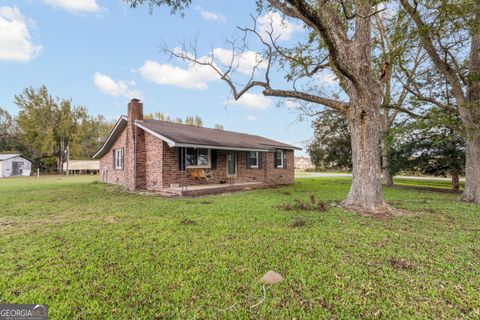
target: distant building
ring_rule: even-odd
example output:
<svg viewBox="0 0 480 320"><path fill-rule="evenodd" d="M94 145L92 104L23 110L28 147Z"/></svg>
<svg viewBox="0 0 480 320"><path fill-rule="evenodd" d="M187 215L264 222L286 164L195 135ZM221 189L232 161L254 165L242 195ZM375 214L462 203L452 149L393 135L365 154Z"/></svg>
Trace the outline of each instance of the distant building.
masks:
<svg viewBox="0 0 480 320"><path fill-rule="evenodd" d="M30 176L31 172L31 161L19 154L0 154L0 178L16 176Z"/></svg>
<svg viewBox="0 0 480 320"><path fill-rule="evenodd" d="M300 170L305 170L314 169L315 167L312 163L310 159L306 157L295 157L295 169Z"/></svg>
<svg viewBox="0 0 480 320"><path fill-rule="evenodd" d="M70 173L96 173L99 171L100 165L100 161L98 160L69 160L68 163L68 168L67 166L67 162L64 162L63 167L63 171L65 172L70 171Z"/></svg>

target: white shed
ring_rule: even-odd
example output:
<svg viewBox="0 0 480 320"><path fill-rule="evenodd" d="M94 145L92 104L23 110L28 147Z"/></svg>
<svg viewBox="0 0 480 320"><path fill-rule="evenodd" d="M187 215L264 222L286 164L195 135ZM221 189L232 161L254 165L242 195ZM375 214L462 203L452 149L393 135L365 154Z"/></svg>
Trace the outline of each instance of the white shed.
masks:
<svg viewBox="0 0 480 320"><path fill-rule="evenodd" d="M31 172L31 161L19 154L0 154L0 178L15 176L30 176Z"/></svg>
<svg viewBox="0 0 480 320"><path fill-rule="evenodd" d="M98 172L100 167L100 161L98 160L69 160L68 163L64 161L63 165L63 169L66 173L67 170L75 172ZM67 168L67 164L68 164L68 168Z"/></svg>

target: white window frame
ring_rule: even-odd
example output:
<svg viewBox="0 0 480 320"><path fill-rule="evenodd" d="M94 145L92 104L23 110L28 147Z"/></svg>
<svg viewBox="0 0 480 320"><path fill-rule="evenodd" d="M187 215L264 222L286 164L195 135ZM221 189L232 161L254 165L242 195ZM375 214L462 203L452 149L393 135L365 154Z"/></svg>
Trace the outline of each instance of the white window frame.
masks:
<svg viewBox="0 0 480 320"><path fill-rule="evenodd" d="M114 149L114 158L115 156L114 163L114 169L119 170L123 169L124 167L124 149L122 148L116 148L118 149Z"/></svg>
<svg viewBox="0 0 480 320"><path fill-rule="evenodd" d="M204 149L208 150L208 164L206 165L191 165L187 163L186 164L186 168L211 168L211 149L203 148L192 148L195 150L193 151L197 153L196 157L197 161L198 164L198 150L200 149Z"/></svg>
<svg viewBox="0 0 480 320"><path fill-rule="evenodd" d="M277 153L280 153L281 155L280 160L281 160L279 164L277 164L276 168L283 168L284 166L284 151L282 150L276 150L275 153L275 162L276 160Z"/></svg>
<svg viewBox="0 0 480 320"><path fill-rule="evenodd" d="M250 159L252 159L251 155L255 153L256 165L251 165L249 162L249 167L252 168L259 168L259 152L257 151L251 151L250 150L249 155L248 161L250 162Z"/></svg>

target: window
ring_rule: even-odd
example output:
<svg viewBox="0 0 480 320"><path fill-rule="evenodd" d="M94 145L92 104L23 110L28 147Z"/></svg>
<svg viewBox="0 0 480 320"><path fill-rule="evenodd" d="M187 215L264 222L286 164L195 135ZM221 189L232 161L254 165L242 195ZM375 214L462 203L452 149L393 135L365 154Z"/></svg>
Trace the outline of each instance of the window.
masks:
<svg viewBox="0 0 480 320"><path fill-rule="evenodd" d="M284 164L283 162L284 158L283 151L281 150L276 150L275 153L275 167L278 168L283 168Z"/></svg>
<svg viewBox="0 0 480 320"><path fill-rule="evenodd" d="M197 165L200 166L208 166L209 164L209 150L207 149L197 149Z"/></svg>
<svg viewBox="0 0 480 320"><path fill-rule="evenodd" d="M248 163L250 168L258 168L259 166L259 157L258 152L248 152Z"/></svg>
<svg viewBox="0 0 480 320"><path fill-rule="evenodd" d="M196 153L194 148L187 148L186 153L186 162L187 166L191 166L196 165Z"/></svg>
<svg viewBox="0 0 480 320"><path fill-rule="evenodd" d="M124 149L122 148L118 148L120 149L114 149L114 161L113 159L114 165L114 169L123 169L124 165Z"/></svg>
<svg viewBox="0 0 480 320"><path fill-rule="evenodd" d="M210 167L210 151L209 149L199 148L187 148L186 153L186 161L187 167Z"/></svg>

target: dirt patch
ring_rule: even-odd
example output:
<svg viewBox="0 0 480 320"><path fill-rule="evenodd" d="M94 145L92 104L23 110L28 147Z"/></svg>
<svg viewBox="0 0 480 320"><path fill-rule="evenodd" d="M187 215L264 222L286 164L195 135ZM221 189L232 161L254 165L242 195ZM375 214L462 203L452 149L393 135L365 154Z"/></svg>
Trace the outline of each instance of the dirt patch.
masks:
<svg viewBox="0 0 480 320"><path fill-rule="evenodd" d="M103 217L102 221L104 221L104 222L113 224L121 222L119 221L121 220L117 217L113 216L105 216L107 217Z"/></svg>
<svg viewBox="0 0 480 320"><path fill-rule="evenodd" d="M397 269L408 270L414 269L414 264L411 262L405 259L401 259L393 257L392 257L388 259L388 263L393 267Z"/></svg>
<svg viewBox="0 0 480 320"><path fill-rule="evenodd" d="M6 221L0 221L0 230L4 230L9 229L15 227L15 223Z"/></svg>
<svg viewBox="0 0 480 320"><path fill-rule="evenodd" d="M189 218L184 218L186 219L183 219L180 223L184 225L191 225L196 224L196 221L188 219Z"/></svg>
<svg viewBox="0 0 480 320"><path fill-rule="evenodd" d="M306 225L307 225L307 221L304 219L300 217L295 217L292 221L289 226L291 228L297 228L302 227Z"/></svg>

